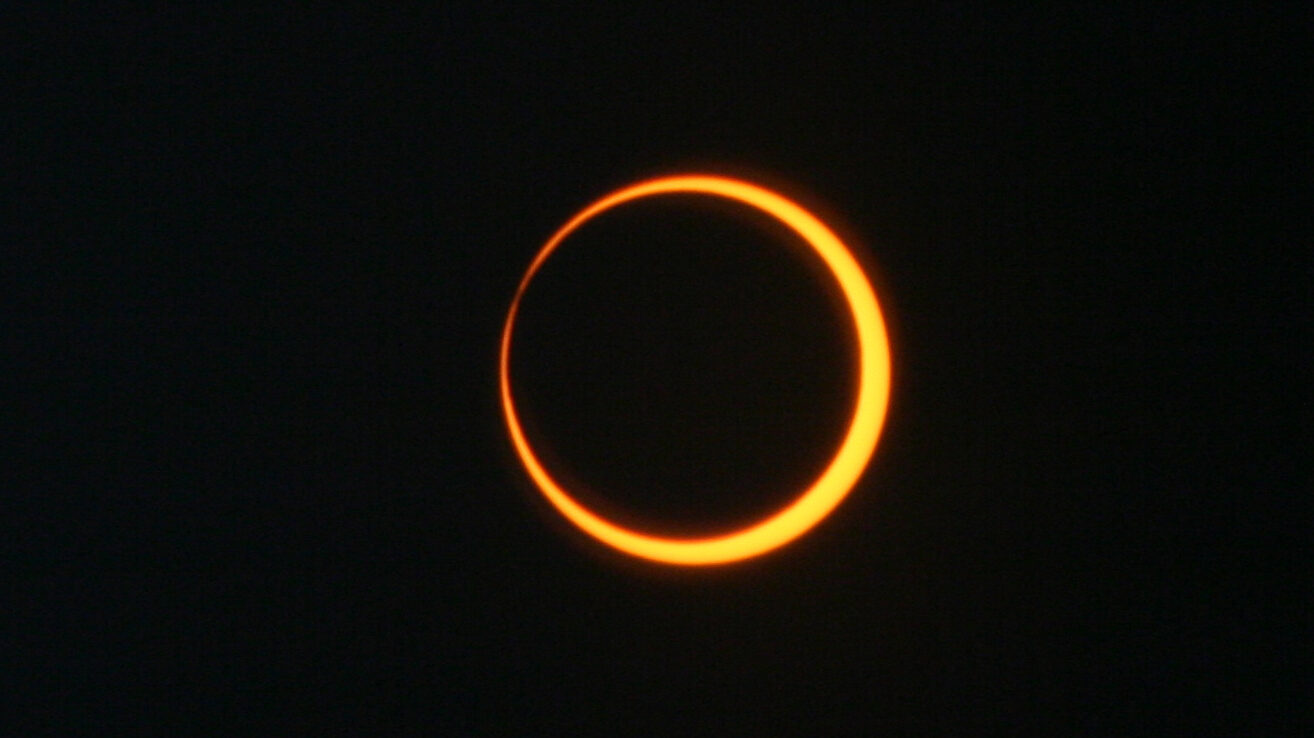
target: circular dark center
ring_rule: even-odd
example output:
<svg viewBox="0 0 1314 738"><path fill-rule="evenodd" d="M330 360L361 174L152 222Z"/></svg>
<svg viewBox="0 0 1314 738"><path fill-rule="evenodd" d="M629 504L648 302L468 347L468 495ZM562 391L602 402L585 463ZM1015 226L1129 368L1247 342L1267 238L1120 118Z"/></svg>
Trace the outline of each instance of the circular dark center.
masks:
<svg viewBox="0 0 1314 738"><path fill-rule="evenodd" d="M822 473L845 435L856 390L857 351L847 307L822 261L801 238L775 219L746 206L708 196L664 195L628 203L595 217L569 236L543 265L523 297L513 335L510 368L514 396L529 442L551 475L580 502L616 523L659 535L692 536L725 533L761 519L796 498Z"/></svg>

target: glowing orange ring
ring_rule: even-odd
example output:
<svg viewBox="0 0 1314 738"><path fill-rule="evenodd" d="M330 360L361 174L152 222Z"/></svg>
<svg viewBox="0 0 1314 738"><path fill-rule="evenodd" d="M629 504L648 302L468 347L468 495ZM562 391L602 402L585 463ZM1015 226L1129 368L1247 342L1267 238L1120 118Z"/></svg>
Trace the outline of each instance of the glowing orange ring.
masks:
<svg viewBox="0 0 1314 738"><path fill-rule="evenodd" d="M672 564L703 565L731 562L765 553L802 535L829 514L846 496L871 458L884 422L890 388L890 352L882 313L872 288L856 260L836 235L812 214L783 196L746 182L716 176L692 175L659 178L640 182L607 195L573 217L553 235L535 257L519 285L506 318L500 350L500 388L502 405L510 436L523 465L549 502L573 524L605 544L639 557ZM720 536L692 539L665 538L643 534L611 523L577 503L545 470L527 441L515 411L509 377L509 361L512 330L521 299L534 275L564 239L588 220L609 209L638 198L669 193L691 193L718 196L743 203L771 215L800 235L826 263L842 290L853 317L859 348L860 371L857 398L848 432L828 467L804 493L783 509L746 528Z"/></svg>

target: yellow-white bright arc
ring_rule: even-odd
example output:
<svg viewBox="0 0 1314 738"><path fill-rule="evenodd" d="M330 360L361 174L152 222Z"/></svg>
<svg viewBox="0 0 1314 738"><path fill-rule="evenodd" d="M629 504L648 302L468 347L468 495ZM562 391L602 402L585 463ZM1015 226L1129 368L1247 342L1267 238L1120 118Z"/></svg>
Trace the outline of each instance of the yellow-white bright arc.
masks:
<svg viewBox="0 0 1314 738"><path fill-rule="evenodd" d="M505 321L500 350L500 390L504 416L513 445L527 472L552 505L577 527L602 542L628 554L670 564L705 565L733 562L765 553L800 536L826 517L848 495L872 456L885 420L891 382L890 353L883 315L871 285L855 258L834 232L807 210L781 195L745 181L710 175L685 175L651 179L622 188L589 205L560 228L538 252L519 285ZM668 538L631 530L606 520L577 502L545 469L526 438L515 409L509 371L513 327L523 295L542 264L571 233L602 212L639 198L674 193L698 194L724 198L753 207L779 220L803 238L824 261L843 293L854 322L860 362L858 391L847 433L831 461L817 479L790 504L753 525L723 535L701 538Z"/></svg>

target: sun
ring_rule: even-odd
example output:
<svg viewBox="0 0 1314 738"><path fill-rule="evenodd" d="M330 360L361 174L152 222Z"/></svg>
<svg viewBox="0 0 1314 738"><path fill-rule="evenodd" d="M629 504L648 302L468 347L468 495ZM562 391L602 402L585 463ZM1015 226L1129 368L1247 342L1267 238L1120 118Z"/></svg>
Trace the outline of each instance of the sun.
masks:
<svg viewBox="0 0 1314 738"><path fill-rule="evenodd" d="M891 361L888 337L881 307L866 275L846 245L817 217L783 195L745 181L703 173L647 179L610 193L580 211L551 236L532 261L520 283L509 308L502 333L499 370L501 404L510 439L523 466L550 504L574 525L597 540L627 554L662 563L688 566L722 564L761 555L800 537L827 516L842 502L864 471L876 447L885 420L891 385ZM637 199L671 194L690 194L727 199L758 209L793 230L820 256L841 291L853 320L859 355L858 386L848 430L824 471L787 506L746 527L717 536L697 538L668 538L626 528L601 517L578 502L545 469L526 438L516 411L509 370L514 325L523 295L542 265L568 236L597 215Z"/></svg>

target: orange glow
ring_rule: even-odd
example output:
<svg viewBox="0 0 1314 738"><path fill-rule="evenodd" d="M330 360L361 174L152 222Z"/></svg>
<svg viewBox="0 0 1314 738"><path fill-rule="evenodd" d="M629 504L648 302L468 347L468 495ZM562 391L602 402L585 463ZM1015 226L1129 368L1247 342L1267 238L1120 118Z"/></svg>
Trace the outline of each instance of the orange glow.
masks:
<svg viewBox="0 0 1314 738"><path fill-rule="evenodd" d="M717 176L691 175L651 179L620 189L591 204L554 233L532 261L515 294L503 330L500 355L500 388L502 405L511 440L527 472L552 505L573 524L600 541L626 553L656 561L684 565L710 565L745 559L774 549L805 533L831 512L848 494L872 456L885 419L890 387L890 353L883 316L872 287L854 257L834 233L811 213L783 196L746 182ZM574 500L545 470L525 437L513 401L508 367L513 328L520 302L530 282L543 263L569 235L593 217L609 209L639 198L672 193L689 193L721 197L742 203L773 216L801 236L825 262L841 289L853 317L859 348L860 370L857 396L847 434L826 469L801 495L784 508L741 530L706 538L666 538L630 530L603 519Z"/></svg>

